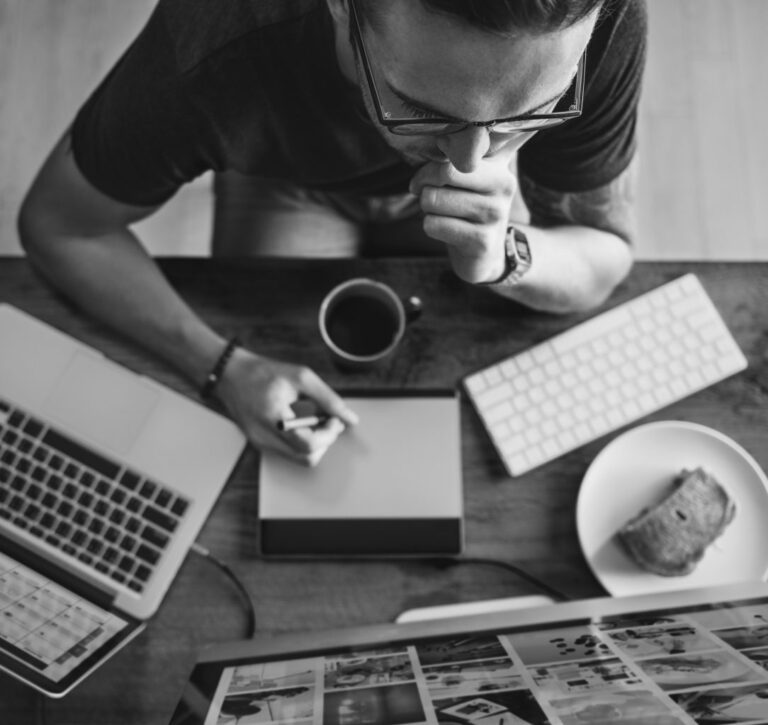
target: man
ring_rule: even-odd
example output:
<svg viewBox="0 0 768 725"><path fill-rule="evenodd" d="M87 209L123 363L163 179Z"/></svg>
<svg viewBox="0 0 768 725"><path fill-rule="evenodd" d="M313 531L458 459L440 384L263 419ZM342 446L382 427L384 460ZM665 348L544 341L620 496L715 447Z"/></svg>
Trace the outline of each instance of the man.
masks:
<svg viewBox="0 0 768 725"><path fill-rule="evenodd" d="M445 248L457 276L527 305L556 313L588 308L602 302L630 269L636 109L644 54L645 13L639 0L162 0L145 28L82 110L47 160L26 198L18 221L22 242L32 261L49 280L88 311L145 346L218 397L255 446L269 446L302 461L314 462L356 416L312 370L227 344L176 295L128 227L156 210L183 184L210 168L222 173L214 249L221 253L242 253L232 240L244 240L269 252L303 253L307 244L328 255L355 250L363 227L415 250ZM290 406L300 396L310 398L333 417L322 427L278 433L275 422L292 415ZM530 224L510 223L510 209L519 187L530 210Z"/></svg>

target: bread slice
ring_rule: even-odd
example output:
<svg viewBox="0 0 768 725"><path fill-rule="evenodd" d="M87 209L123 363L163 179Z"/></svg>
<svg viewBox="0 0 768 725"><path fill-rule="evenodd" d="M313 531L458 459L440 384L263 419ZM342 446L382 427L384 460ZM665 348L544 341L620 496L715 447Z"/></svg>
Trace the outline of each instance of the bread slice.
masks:
<svg viewBox="0 0 768 725"><path fill-rule="evenodd" d="M720 536L735 516L736 507L726 491L713 476L699 467L692 471L684 470L674 479L672 491L657 505L644 509L621 528L617 535L629 555L641 568L663 576L682 576L691 573L703 556L707 547Z"/></svg>

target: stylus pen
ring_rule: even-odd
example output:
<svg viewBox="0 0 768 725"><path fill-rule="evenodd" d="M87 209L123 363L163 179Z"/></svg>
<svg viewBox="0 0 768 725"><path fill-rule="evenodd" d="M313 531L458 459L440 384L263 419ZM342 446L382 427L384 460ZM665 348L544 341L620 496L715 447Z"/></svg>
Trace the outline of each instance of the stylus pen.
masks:
<svg viewBox="0 0 768 725"><path fill-rule="evenodd" d="M323 424L329 420L330 416L324 415L320 416L312 415L314 416L299 417L277 421L277 426L278 430L285 432L297 429L311 427L315 427Z"/></svg>

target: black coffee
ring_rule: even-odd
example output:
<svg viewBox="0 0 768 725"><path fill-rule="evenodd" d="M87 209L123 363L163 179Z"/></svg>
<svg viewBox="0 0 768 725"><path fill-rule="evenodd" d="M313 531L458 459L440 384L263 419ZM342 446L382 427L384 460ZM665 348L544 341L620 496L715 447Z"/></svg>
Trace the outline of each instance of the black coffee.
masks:
<svg viewBox="0 0 768 725"><path fill-rule="evenodd" d="M398 318L395 311L383 301L373 297L358 295L349 295L334 305L326 320L326 329L329 336L336 346L347 353L358 356L369 356L385 350L393 341L398 329Z"/></svg>

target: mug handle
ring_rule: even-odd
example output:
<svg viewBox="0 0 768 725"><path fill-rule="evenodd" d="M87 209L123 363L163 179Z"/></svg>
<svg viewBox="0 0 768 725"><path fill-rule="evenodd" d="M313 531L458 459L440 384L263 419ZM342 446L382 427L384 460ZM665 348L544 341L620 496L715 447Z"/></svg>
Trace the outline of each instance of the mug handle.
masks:
<svg viewBox="0 0 768 725"><path fill-rule="evenodd" d="M421 299L416 296L410 296L402 301L405 312L406 320L407 324L416 320L422 315L423 305Z"/></svg>

